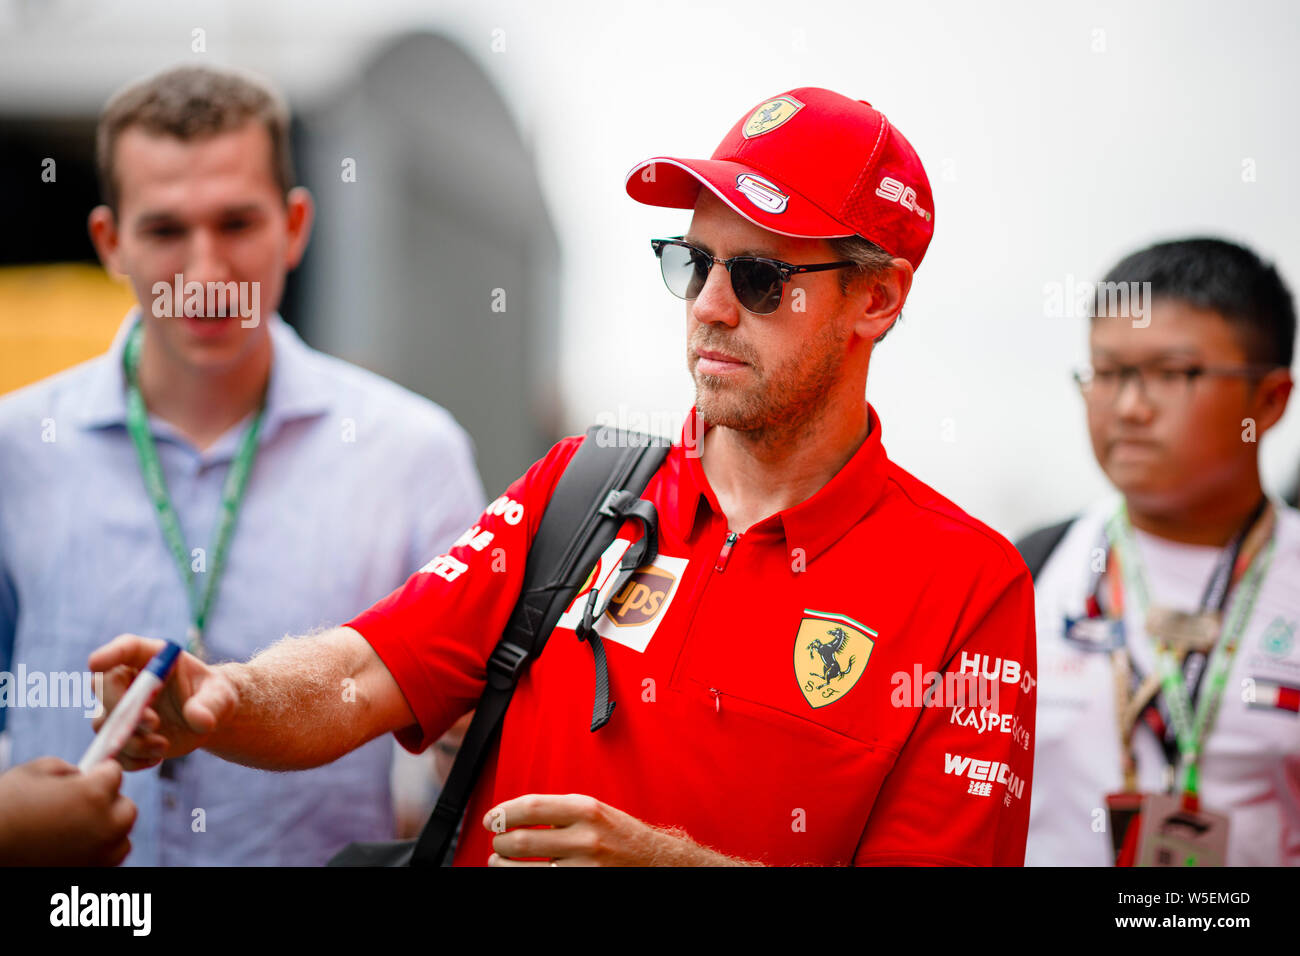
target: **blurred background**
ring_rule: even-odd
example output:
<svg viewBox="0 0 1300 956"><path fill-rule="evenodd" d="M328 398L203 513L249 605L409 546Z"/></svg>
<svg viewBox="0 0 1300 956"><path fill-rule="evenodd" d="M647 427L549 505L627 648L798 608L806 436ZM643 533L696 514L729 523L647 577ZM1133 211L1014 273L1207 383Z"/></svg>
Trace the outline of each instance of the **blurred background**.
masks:
<svg viewBox="0 0 1300 956"><path fill-rule="evenodd" d="M93 174L93 126L106 98L125 83L171 65L199 62L239 66L271 79L294 110L297 174L318 200L318 219L306 261L294 276L281 311L309 343L388 376L448 407L472 434L490 498L560 437L598 421L676 435L694 394L685 366L684 307L664 290L647 239L684 231L690 213L638 206L622 192L626 171L653 154L707 156L734 122L761 100L799 85L822 85L874 103L919 151L935 188L936 234L899 326L875 354L868 388L891 458L1008 536L1074 512L1108 487L1093 460L1070 369L1084 359L1086 324L1073 293L1131 249L1164 238L1210 233L1246 243L1277 264L1293 289L1300 280L1300 186L1294 94L1300 87L1300 14L1290 2L984 3L773 2L624 4L492 2L108 2L104 0L0 0L0 394L103 351L132 299L97 266L84 223L98 196ZM1266 488L1291 495L1300 463L1300 412L1294 409L1262 443ZM44 159L56 159L56 181L41 181Z"/></svg>

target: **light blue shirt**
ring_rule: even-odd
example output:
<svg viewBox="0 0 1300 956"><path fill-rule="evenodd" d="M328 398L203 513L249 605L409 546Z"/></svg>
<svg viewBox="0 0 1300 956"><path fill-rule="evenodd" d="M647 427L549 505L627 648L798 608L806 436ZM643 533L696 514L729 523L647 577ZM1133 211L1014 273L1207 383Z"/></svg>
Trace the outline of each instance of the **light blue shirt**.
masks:
<svg viewBox="0 0 1300 956"><path fill-rule="evenodd" d="M272 317L273 360L259 447L204 638L211 660L245 660L281 637L339 625L395 588L472 524L485 504L469 438L445 409L387 380L307 347L287 323ZM49 753L76 764L94 736L86 703L59 673L84 674L90 651L123 632L184 640L190 617L188 600L145 488L126 426L122 350L134 313L125 319L108 353L0 399L0 667L21 700L4 708L15 764ZM197 750L181 762L174 780L161 779L157 769L126 775L122 791L139 806L128 863L139 865L318 865L349 841L392 839L393 819L389 781L393 744L386 734L327 766L304 772L274 773L245 768ZM150 419L168 488L190 547L208 549L225 477L247 419L201 453L166 421Z"/></svg>

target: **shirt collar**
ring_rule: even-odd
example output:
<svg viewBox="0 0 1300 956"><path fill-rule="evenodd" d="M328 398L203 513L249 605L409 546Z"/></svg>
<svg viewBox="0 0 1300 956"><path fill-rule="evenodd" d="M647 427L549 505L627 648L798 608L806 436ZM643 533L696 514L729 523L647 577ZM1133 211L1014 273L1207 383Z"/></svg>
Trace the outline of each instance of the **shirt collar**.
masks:
<svg viewBox="0 0 1300 956"><path fill-rule="evenodd" d="M266 404L266 411L259 437L259 444L270 440L285 422L326 414L332 406L332 392L328 371L320 367L316 354L276 312L269 319L273 354ZM79 425L88 429L126 425L126 385L123 356L126 340L139 316L138 308L130 311L121 324L108 350L98 363L85 394L78 417Z"/></svg>
<svg viewBox="0 0 1300 956"><path fill-rule="evenodd" d="M868 403L869 434L859 448L845 465L809 499L759 522L749 531L762 531L772 528L783 534L789 549L800 548L805 559L811 561L833 544L864 517L878 499L883 488L888 461L881 439L881 423L873 406ZM697 408L692 408L683 429L681 442L677 447L677 498L667 509L679 535L684 541L691 536L702 501L715 513L721 517L722 510L702 468L700 452L703 436L709 426L700 419Z"/></svg>

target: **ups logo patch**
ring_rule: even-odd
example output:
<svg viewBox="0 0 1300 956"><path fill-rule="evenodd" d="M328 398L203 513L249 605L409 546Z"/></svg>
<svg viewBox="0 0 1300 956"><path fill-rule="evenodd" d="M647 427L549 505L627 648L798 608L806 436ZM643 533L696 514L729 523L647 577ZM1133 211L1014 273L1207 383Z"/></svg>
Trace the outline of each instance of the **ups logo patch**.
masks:
<svg viewBox="0 0 1300 956"><path fill-rule="evenodd" d="M619 592L611 598L604 614L617 626L631 626L643 624L653 620L662 608L676 580L673 574L653 566L644 566L636 571Z"/></svg>

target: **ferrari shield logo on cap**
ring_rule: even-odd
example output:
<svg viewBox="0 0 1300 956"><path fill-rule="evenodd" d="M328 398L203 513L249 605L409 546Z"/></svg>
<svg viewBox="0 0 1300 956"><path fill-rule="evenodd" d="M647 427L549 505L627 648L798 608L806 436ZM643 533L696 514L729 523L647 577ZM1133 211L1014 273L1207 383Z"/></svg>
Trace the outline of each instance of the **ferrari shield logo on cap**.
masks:
<svg viewBox="0 0 1300 956"><path fill-rule="evenodd" d="M742 135L747 139L772 131L793 117L805 105L793 97L787 95L774 98L765 102L756 108L746 121L742 129Z"/></svg>
<svg viewBox="0 0 1300 956"><path fill-rule="evenodd" d="M751 203L764 212L775 214L784 212L788 204L789 197L770 181L754 174L746 173L736 177L736 188L749 199Z"/></svg>
<svg viewBox="0 0 1300 956"><path fill-rule="evenodd" d="M835 702L848 693L857 682L868 662L877 632L844 615L805 609L796 637L794 649L794 664L795 676L806 699L813 708L819 708Z"/></svg>

